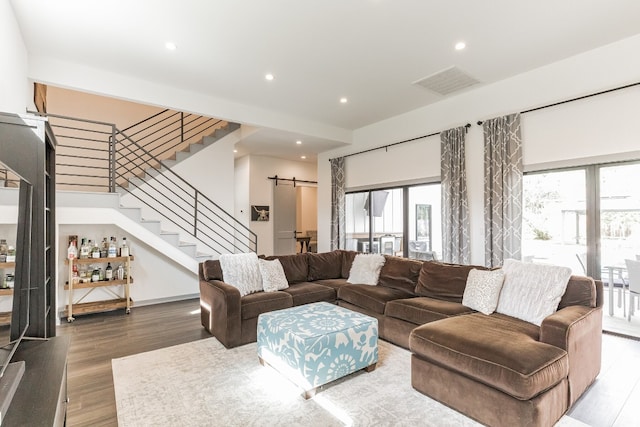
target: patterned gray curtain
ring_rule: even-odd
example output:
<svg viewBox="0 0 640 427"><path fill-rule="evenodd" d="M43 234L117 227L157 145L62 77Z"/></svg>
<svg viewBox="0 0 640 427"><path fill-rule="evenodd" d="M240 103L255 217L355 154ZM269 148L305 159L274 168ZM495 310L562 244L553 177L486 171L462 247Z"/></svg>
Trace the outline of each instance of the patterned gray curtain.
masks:
<svg viewBox="0 0 640 427"><path fill-rule="evenodd" d="M331 187L332 193L331 216L331 250L344 249L346 245L345 232L346 223L345 218L345 161L344 156L339 158L330 159L331 169Z"/></svg>
<svg viewBox="0 0 640 427"><path fill-rule="evenodd" d="M485 228L485 264L490 267L500 266L506 258L521 259L523 183L522 146L520 126L520 113L506 116L485 121L483 125L484 135L484 164L485 168L484 183L484 192L485 204L484 208Z"/></svg>
<svg viewBox="0 0 640 427"><path fill-rule="evenodd" d="M469 241L470 225L468 210L467 190L465 164L465 143L466 127L458 127L440 133L441 143L441 168L442 214L443 258L444 262L468 264L470 260L470 245Z"/></svg>

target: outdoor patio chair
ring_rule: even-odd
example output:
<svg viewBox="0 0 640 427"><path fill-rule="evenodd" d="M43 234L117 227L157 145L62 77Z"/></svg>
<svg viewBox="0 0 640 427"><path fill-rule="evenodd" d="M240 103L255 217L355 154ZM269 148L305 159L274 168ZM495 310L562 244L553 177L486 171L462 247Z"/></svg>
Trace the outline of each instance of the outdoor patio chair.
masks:
<svg viewBox="0 0 640 427"><path fill-rule="evenodd" d="M629 287L629 307L627 319L631 322L631 316L634 315L635 310L634 303L637 297L640 299L640 261L627 259L625 262L627 267ZM640 300L639 302L639 310L640 308Z"/></svg>

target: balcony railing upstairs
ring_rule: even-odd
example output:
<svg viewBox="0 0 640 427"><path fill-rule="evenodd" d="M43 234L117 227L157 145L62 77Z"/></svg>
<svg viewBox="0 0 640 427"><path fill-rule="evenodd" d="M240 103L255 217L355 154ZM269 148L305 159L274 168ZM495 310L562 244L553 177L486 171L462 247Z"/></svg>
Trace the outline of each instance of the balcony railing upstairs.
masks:
<svg viewBox="0 0 640 427"><path fill-rule="evenodd" d="M51 114L42 114L48 117L57 139L57 188L66 190L115 192L118 188L123 193L131 195L177 227L197 240L217 254L257 251L257 235L182 177L171 169L166 162L176 156L177 150L182 150L228 124L223 121L169 110L165 110L123 130L119 130L114 124L91 120L73 118Z"/></svg>

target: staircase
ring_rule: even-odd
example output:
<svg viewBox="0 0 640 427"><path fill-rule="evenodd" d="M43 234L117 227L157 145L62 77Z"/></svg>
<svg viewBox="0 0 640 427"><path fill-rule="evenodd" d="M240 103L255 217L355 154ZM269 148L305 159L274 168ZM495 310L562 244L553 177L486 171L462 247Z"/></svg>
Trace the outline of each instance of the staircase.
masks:
<svg viewBox="0 0 640 427"><path fill-rule="evenodd" d="M133 222L148 232L145 236L164 247L168 245L193 260L182 264L197 267L197 262L225 253L256 251L257 239L255 234L174 171L176 165L238 130L241 125L170 110L164 110L121 131L114 124L46 114L58 141L56 172L58 192L66 203L60 206L74 205L110 209L115 217L122 216L132 222L126 225L133 229ZM129 206L120 205L125 200L136 200Z"/></svg>

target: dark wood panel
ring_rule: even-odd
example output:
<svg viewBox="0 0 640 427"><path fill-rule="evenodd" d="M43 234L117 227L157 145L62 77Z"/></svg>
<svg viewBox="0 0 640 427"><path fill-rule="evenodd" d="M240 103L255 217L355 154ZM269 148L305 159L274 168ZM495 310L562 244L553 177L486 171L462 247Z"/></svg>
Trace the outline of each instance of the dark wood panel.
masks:
<svg viewBox="0 0 640 427"><path fill-rule="evenodd" d="M68 337L58 337L45 341L22 341L13 359L15 361L25 361L26 367L24 375L18 387L5 418L1 421L3 426L43 426L63 425L66 396L66 367L69 342Z"/></svg>

